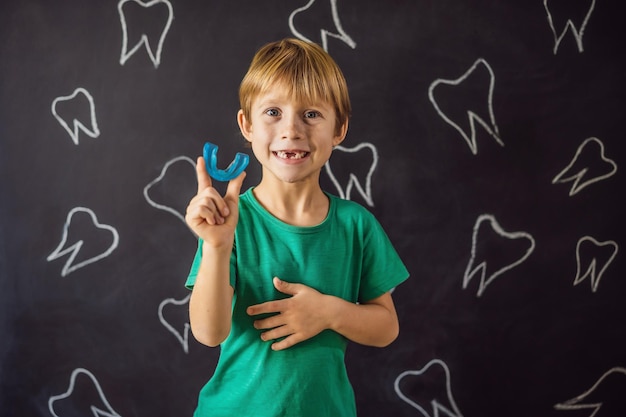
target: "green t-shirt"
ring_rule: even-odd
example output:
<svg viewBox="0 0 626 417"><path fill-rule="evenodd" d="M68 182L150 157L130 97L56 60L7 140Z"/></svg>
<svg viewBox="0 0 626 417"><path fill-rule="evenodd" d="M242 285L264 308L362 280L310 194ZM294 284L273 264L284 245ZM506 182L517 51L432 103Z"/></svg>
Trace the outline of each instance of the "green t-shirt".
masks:
<svg viewBox="0 0 626 417"><path fill-rule="evenodd" d="M347 375L344 360L347 338L329 329L308 340L282 351L271 351L271 341L261 341L260 330L253 328L253 321L259 318L246 315L246 307L264 302L287 297L274 288L272 280L275 276L285 281L304 284L324 293L340 297L351 302L364 302L375 298L394 288L408 277L407 271L384 231L373 215L359 204L327 194L330 201L328 217L318 226L300 227L287 224L274 217L259 204L251 189L240 196L239 217L231 260L231 284L234 289L232 324L229 337L222 343L219 360L213 376L200 392L195 417L350 417L356 415L354 394ZM200 265L202 241L199 246L185 286L192 289Z"/></svg>

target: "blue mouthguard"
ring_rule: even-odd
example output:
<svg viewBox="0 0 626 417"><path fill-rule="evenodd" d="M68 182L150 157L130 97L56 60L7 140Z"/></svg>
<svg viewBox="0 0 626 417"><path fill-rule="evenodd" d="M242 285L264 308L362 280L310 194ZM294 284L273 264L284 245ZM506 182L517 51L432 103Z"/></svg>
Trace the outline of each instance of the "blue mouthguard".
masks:
<svg viewBox="0 0 626 417"><path fill-rule="evenodd" d="M207 171L210 176L216 180L225 182L234 179L242 173L249 163L249 156L244 153L237 153L234 159L225 170L219 169L217 166L217 154L219 147L212 143L206 142L204 146L203 153Z"/></svg>

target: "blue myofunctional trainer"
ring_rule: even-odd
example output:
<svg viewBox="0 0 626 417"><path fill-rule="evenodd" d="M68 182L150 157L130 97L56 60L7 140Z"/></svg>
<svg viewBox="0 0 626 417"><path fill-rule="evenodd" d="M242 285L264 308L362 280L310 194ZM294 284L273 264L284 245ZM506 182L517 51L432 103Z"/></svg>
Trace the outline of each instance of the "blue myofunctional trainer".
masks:
<svg viewBox="0 0 626 417"><path fill-rule="evenodd" d="M229 181L235 178L244 171L249 162L249 156L244 153L237 153L233 161L229 164L227 168L223 170L217 167L217 154L219 147L212 143L206 142L204 146L203 153L207 171L210 176L211 177L219 181Z"/></svg>

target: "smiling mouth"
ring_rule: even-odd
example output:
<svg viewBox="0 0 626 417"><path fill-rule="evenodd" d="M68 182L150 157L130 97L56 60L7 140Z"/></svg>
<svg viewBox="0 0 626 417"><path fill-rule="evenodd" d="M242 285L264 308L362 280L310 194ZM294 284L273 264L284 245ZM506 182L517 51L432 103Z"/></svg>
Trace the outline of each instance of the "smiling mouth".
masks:
<svg viewBox="0 0 626 417"><path fill-rule="evenodd" d="M273 151L273 154L279 158L284 159L300 159L304 158L309 155L309 152L303 151Z"/></svg>

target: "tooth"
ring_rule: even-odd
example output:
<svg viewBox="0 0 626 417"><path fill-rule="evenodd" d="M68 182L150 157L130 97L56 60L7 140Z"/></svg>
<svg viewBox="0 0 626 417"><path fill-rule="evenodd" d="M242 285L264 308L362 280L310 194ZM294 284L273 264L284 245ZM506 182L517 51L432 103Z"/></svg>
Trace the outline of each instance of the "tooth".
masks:
<svg viewBox="0 0 626 417"><path fill-rule="evenodd" d="M179 162L187 162L193 169L193 171L189 170L189 175L195 176L195 163L191 158L184 156L180 156L167 161L161 170L158 177L145 186L143 192L144 197L149 204L157 209L162 210L174 215L186 224L184 217L184 207L182 206L178 209L173 208L180 202L178 195L172 195L166 192L161 192L167 200L167 204L163 203L157 203L154 198L150 195L152 188L161 183L167 174L169 169L175 164L179 164L176 167L180 166ZM183 178L181 175L170 174L168 177L168 182L173 182L173 180L178 180L172 189L177 190L186 189L185 187L189 184L188 177ZM189 199L193 194L193 189L189 188ZM177 170L177 174L182 174L181 170Z"/></svg>
<svg viewBox="0 0 626 417"><path fill-rule="evenodd" d="M404 371L395 380L394 387L396 394L405 402L425 416L434 416L445 415L451 417L463 417L453 397L451 385L451 375L446 363L438 359L433 359L421 369ZM413 381L412 385L423 386L424 391L431 394L422 397L415 388L411 394L415 394L416 397L423 398L421 405L409 397L408 392L402 392L401 383L404 379L420 380L417 384ZM429 372L428 376L424 375L431 367L435 368ZM431 407L433 410L426 410ZM437 384L432 384L434 380Z"/></svg>
<svg viewBox="0 0 626 417"><path fill-rule="evenodd" d="M583 142L578 148L575 155L569 165L565 168L552 180L552 184L573 181L572 187L569 192L569 196L573 196L585 187L591 184L610 177L615 174L617 170L617 166L615 162L604 155L604 145L598 138L590 137ZM597 161L594 165L594 171L601 171L593 175L588 174L591 169L578 160L591 161ZM590 144L596 144L599 148L598 154L592 154L593 150L590 150ZM581 181L584 177L591 177L582 183ZM580 154L588 154L583 159Z"/></svg>
<svg viewBox="0 0 626 417"><path fill-rule="evenodd" d="M492 101L495 82L495 76L490 66L484 59L480 58L460 77L454 80L438 79L431 83L428 93L431 102L437 112L444 121L456 129L462 136L470 148L473 154L477 154L478 151L476 141L476 123L480 124L493 138L500 146L505 146L499 136L499 130L495 120ZM462 114L468 116L470 127L470 132L469 134L443 112L435 100L434 91L437 86L441 84L450 85L455 87L466 81L474 72L479 70L488 72L489 84L484 86L486 93L487 101L482 103L483 93L476 96L476 105L484 106L484 113L488 113L489 117L488 122L478 116L477 112L471 109L466 109L460 108ZM460 107L457 103L457 108Z"/></svg>
<svg viewBox="0 0 626 417"><path fill-rule="evenodd" d="M623 400L618 400L618 397L614 397L610 393L618 392L616 387L619 382L623 385L624 376L626 378L626 368L622 367L613 367L604 373L591 387L581 394L571 399L557 404L553 407L557 410L575 411L585 409L593 410L589 416L595 416L605 404L609 411L613 407L618 407ZM610 377L612 378L607 381L604 380ZM603 415L609 415L612 413L607 413ZM622 378L615 378L619 376Z"/></svg>
<svg viewBox="0 0 626 417"><path fill-rule="evenodd" d="M368 167L367 173L358 175L353 172L349 172L348 174L341 177L342 181L338 181L337 174L331 168L333 158L336 159L342 155L337 153L325 164L325 171L335 186L339 195L343 199L351 199L351 192L354 185L361 196L369 206L374 206L371 190L371 177L377 166L378 158L377 148L371 143L364 142L352 148L337 146L334 151L352 154L350 157L351 163L346 166L357 167Z"/></svg>
<svg viewBox="0 0 626 417"><path fill-rule="evenodd" d="M590 277L592 292L596 292L598 286L601 278L608 267L612 262L616 256L618 251L618 244L614 241L599 242L590 236L585 236L578 241L576 248L577 271L573 286L582 282L585 278ZM585 270L583 263L587 265ZM580 258L584 258L583 262Z"/></svg>
<svg viewBox="0 0 626 417"><path fill-rule="evenodd" d="M139 49L143 44L155 68L159 66L161 58L162 49L164 41L173 19L173 9L171 3L167 0L154 0L146 2L139 0L121 0L118 4L118 10L123 33L122 46L122 50L120 58L120 64L124 65L127 60ZM147 11L141 14L145 19L142 26L136 24L140 22L134 22L131 28L134 33L139 32L140 37L129 52L128 28L126 20L129 13L129 9L132 5L126 6L129 1L146 9L159 5L164 5L167 9L166 22L157 22L162 24L161 32L157 34L159 40L155 42L150 42L150 36L145 32L152 32L152 29L141 30L136 26L151 27L148 25L153 24L153 19L147 19ZM156 51L152 50L154 44L156 44ZM159 10L155 7L155 12Z"/></svg>
<svg viewBox="0 0 626 417"><path fill-rule="evenodd" d="M471 258L466 268L463 280L463 288L466 289L469 282L474 276L480 272L480 282L476 297L480 297L484 292L489 284L505 272L523 263L530 255L534 251L535 245L534 239L530 234L523 232L505 232L499 225L494 216L488 214L484 214L479 216L474 226L472 238ZM520 252L519 248L504 240L496 242L499 247L510 248L510 251L516 259L515 261L499 268L487 275L489 263L488 259L492 253L484 253L479 256L476 255L479 238L483 238L483 234L479 236L480 226L485 222L489 222L491 229L495 232L502 238L510 241L520 239L525 239L529 243L527 248L521 255L515 252ZM493 259L494 263L497 260Z"/></svg>
<svg viewBox="0 0 626 417"><path fill-rule="evenodd" d="M99 383L93 374L85 368L76 368L71 375L68 390L62 394L51 396L48 402L48 406L50 413L54 416L60 416L56 412L57 405L61 406L57 408L68 410L75 410L76 415L98 415L116 417L121 416L111 406L107 400L103 391ZM83 381L86 377L88 381L78 382L79 376ZM69 405L63 406L64 403ZM97 398L95 395L97 391Z"/></svg>
<svg viewBox="0 0 626 417"><path fill-rule="evenodd" d="M47 257L47 261L55 260L68 254L70 255L63 268L61 275L65 276L74 271L108 256L118 247L119 237L117 230L111 226L98 223L98 221L93 211L87 208L81 207L76 207L70 211L66 219L66 222L63 228L63 233L61 241L55 250ZM106 250L97 255L75 264L73 262L85 243L82 239L78 240L73 238L69 241L77 241L66 248L70 226L74 220L74 215L78 213L85 213L89 215L92 223L98 229L108 231L112 236L112 242ZM92 238L96 230L89 231L80 230L83 233Z"/></svg>
<svg viewBox="0 0 626 417"><path fill-rule="evenodd" d="M568 17L560 34L557 35L557 30L555 27L553 20L553 15L548 6L548 0L544 0L543 3L547 14L548 22L554 38L554 42L553 53L556 55L561 42L564 38L569 28L575 38L578 50L581 54L584 51L582 40L584 31L588 23L595 6L595 0L591 0L590 4L578 29L570 17ZM575 11L573 9L581 3L570 1L568 5L571 9L567 11L571 13Z"/></svg>
<svg viewBox="0 0 626 417"><path fill-rule="evenodd" d="M93 138L97 138L100 134L97 123L95 112L94 100L87 90L81 87L74 90L74 91L71 95L58 97L52 101L51 112L61 125L68 133L75 144L78 145L79 139L79 132L81 129L84 133ZM73 128L71 128L68 122L58 114L57 107L61 102L77 102L83 98L86 98L88 103L90 118L89 122L87 123L88 127L76 118L72 119Z"/></svg>
<svg viewBox="0 0 626 417"><path fill-rule="evenodd" d="M163 326L176 337L181 344L185 353L189 353L189 343L188 345L190 325L187 319L188 315L184 313L188 310L188 307L180 308L188 303L191 295L187 295L183 300L176 300L172 298L165 299L160 303L158 311L159 319ZM177 325L182 327L182 331L180 333L164 316L163 311L166 306L172 304L179 308L175 309L179 312L178 317L185 317L185 319L179 321Z"/></svg>
<svg viewBox="0 0 626 417"><path fill-rule="evenodd" d="M328 52L327 38L330 36L342 41L353 49L357 46L354 41L344 30L341 24L337 7L337 0L331 0L330 3L332 18L332 23L328 22L326 27L333 27L336 29L328 30L321 27L320 32L323 49ZM301 40L310 41L310 40L297 30L294 23L295 16L300 13L310 8L314 4L316 0L310 0L306 5L295 10L289 15L289 26L292 33ZM319 22L321 19L313 13L310 9L306 16L312 21ZM328 16L327 10L320 10L323 14L322 19ZM324 6L320 6L318 10L322 8ZM323 4L321 2L317 4Z"/></svg>

